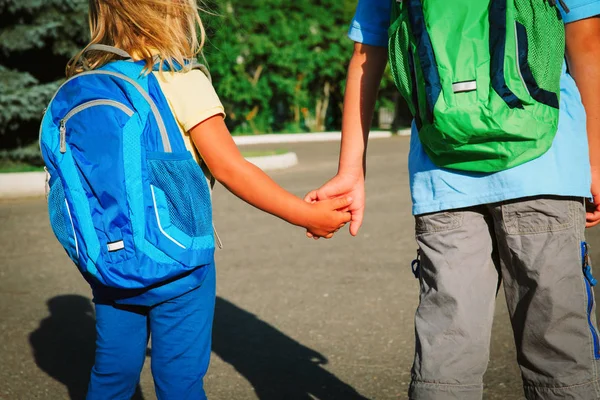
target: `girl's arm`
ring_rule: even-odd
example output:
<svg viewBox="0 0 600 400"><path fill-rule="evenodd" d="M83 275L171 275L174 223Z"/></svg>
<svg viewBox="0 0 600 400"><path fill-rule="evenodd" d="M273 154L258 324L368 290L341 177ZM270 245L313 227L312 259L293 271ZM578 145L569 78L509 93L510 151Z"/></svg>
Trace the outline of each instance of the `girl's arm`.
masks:
<svg viewBox="0 0 600 400"><path fill-rule="evenodd" d="M350 213L346 211L337 211L348 207L353 200L347 197L311 204L307 203L283 189L259 168L246 160L240 153L227 128L221 115L216 115L202 122L191 129L190 134L202 158L215 178L234 194L246 202L262 210L278 217L292 224L303 227L316 236L325 237L330 237L351 218Z"/></svg>

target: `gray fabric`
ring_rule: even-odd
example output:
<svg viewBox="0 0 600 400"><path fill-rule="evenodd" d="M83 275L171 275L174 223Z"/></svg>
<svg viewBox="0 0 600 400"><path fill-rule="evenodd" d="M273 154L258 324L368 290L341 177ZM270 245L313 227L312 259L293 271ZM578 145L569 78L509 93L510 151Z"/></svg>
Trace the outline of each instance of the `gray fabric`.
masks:
<svg viewBox="0 0 600 400"><path fill-rule="evenodd" d="M588 292L583 271L581 244L584 239L585 213L581 200L562 197L538 197L416 216L416 237L421 253L420 276L421 295L415 318L416 350L409 393L411 400L482 399L482 379L488 363L491 329L499 278L502 277L527 399L600 399L600 388L598 370L599 364L594 355L593 336L588 317ZM591 321L596 332L596 321L592 310Z"/></svg>

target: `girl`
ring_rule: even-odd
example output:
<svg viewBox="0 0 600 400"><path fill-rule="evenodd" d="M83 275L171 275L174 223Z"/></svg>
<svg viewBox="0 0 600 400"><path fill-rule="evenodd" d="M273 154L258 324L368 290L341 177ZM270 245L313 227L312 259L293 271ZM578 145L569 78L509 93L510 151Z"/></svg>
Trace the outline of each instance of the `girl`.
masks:
<svg viewBox="0 0 600 400"><path fill-rule="evenodd" d="M353 199L347 198L308 204L281 188L258 168L246 161L239 152L224 122L224 110L209 80L202 71L177 67L187 65L200 54L204 41L204 31L195 0L89 0L91 37L90 45L110 45L129 53L135 61L146 62L146 73L155 73L189 150L208 167L212 176L238 197L256 207L306 229L314 236L329 238L351 218L346 210ZM190 274L152 289L152 302L134 302L129 296L127 304L113 300L120 295L94 289L94 299L96 310L97 348L87 399L130 399L134 393L145 358L148 339L152 335L152 370L158 399L204 399L203 379L209 364L212 324L215 296L215 272L213 263ZM117 58L115 54L93 51L82 58L85 49L68 64L67 75L72 76L80 71L81 60L87 68L97 68ZM156 61L160 59L158 72L152 72ZM204 274L199 280L197 273Z"/></svg>

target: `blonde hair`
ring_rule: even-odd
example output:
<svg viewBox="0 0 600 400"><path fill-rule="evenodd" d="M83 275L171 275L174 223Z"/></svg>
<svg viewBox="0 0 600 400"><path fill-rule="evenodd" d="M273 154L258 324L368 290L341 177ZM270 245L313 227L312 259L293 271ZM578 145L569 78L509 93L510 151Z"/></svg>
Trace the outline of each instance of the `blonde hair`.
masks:
<svg viewBox="0 0 600 400"><path fill-rule="evenodd" d="M113 46L128 52L136 59L146 61L145 72L151 72L157 55L160 60L160 71L166 62L170 69L174 69L174 62L183 66L186 60L194 59L200 54L204 44L205 32L200 16L197 0L89 0L89 20L91 39L89 44L69 61L65 72L69 78L85 69L97 68L120 56L95 50L86 51L91 44L101 44Z"/></svg>

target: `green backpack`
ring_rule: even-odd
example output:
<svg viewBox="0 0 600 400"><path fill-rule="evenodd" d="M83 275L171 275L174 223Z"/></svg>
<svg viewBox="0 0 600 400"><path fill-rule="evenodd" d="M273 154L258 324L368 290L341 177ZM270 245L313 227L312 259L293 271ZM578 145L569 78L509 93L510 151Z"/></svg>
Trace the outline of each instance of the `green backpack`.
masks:
<svg viewBox="0 0 600 400"><path fill-rule="evenodd" d="M389 54L390 68L397 87L406 100L415 119L422 145L433 162L440 167L467 171L489 173L507 169L539 157L550 148L557 130L559 111L560 81L565 49L564 26L555 0L392 0L392 19L389 31Z"/></svg>

